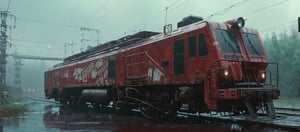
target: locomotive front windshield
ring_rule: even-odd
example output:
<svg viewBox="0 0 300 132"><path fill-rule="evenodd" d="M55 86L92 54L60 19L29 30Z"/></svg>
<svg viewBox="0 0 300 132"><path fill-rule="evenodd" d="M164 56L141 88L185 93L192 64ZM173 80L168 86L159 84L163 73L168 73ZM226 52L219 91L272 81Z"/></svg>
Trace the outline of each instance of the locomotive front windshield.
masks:
<svg viewBox="0 0 300 132"><path fill-rule="evenodd" d="M230 53L241 53L241 51L239 45L237 41L236 35L231 31L218 29L217 31L216 29L216 32L217 38L221 47L221 49L223 52Z"/></svg>
<svg viewBox="0 0 300 132"><path fill-rule="evenodd" d="M243 35L242 33L243 39L246 44L249 54L254 55L263 55L262 49L258 40L258 38L256 34L243 33Z"/></svg>

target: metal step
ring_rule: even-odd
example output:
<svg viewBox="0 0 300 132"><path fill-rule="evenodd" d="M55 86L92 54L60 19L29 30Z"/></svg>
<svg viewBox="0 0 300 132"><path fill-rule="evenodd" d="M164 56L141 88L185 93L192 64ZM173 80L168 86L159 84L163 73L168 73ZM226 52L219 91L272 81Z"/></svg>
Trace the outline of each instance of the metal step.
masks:
<svg viewBox="0 0 300 132"><path fill-rule="evenodd" d="M254 119L256 118L256 114L252 106L251 102L249 98L246 98L244 101L244 102L246 106L248 111L251 118Z"/></svg>
<svg viewBox="0 0 300 132"><path fill-rule="evenodd" d="M120 105L122 104L122 101L118 100L116 102L115 109L118 110L120 109Z"/></svg>
<svg viewBox="0 0 300 132"><path fill-rule="evenodd" d="M276 115L274 105L272 100L267 100L265 103L267 107L267 113L268 117L272 118L276 118Z"/></svg>
<svg viewBox="0 0 300 132"><path fill-rule="evenodd" d="M180 112L188 112L189 110L189 104L182 104L182 105L179 109Z"/></svg>

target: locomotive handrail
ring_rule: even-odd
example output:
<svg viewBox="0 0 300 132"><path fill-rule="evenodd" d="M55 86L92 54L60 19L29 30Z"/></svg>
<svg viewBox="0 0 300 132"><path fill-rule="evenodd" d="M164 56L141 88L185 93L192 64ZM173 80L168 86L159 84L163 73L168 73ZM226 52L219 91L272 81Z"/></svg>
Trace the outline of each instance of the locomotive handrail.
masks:
<svg viewBox="0 0 300 132"><path fill-rule="evenodd" d="M159 70L165 74L166 74L165 70L163 70L163 68L151 57L148 53L147 51L146 53L147 57L159 68Z"/></svg>
<svg viewBox="0 0 300 132"><path fill-rule="evenodd" d="M274 63L266 62L256 62L244 60L237 60L223 59L219 59L216 61L227 61L236 62L240 62L253 63L263 63L268 64L272 64Z"/></svg>
<svg viewBox="0 0 300 132"><path fill-rule="evenodd" d="M276 78L274 79L272 79L271 72L270 70L270 78L271 76L270 80L276 80L276 84L277 88L276 86L277 90L279 87L279 64L277 63L269 63L269 64L277 66L276 67Z"/></svg>
<svg viewBox="0 0 300 132"><path fill-rule="evenodd" d="M146 63L147 57L160 71L161 72L165 75L166 75L165 69L164 71L163 68L149 55L147 51L143 51L145 52L141 52L133 54L127 55L126 58L142 54L145 54L146 55L145 62L138 62L126 64L127 65L137 64Z"/></svg>

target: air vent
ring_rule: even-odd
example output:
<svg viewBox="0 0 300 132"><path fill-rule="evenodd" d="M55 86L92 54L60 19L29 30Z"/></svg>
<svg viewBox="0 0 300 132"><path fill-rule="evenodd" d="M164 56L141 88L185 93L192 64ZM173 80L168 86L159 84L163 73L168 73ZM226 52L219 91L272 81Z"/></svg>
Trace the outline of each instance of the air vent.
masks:
<svg viewBox="0 0 300 132"><path fill-rule="evenodd" d="M177 23L177 28L178 28L191 24L196 22L204 20L202 19L204 18L197 16L191 16L193 15L186 17L182 19L183 20Z"/></svg>

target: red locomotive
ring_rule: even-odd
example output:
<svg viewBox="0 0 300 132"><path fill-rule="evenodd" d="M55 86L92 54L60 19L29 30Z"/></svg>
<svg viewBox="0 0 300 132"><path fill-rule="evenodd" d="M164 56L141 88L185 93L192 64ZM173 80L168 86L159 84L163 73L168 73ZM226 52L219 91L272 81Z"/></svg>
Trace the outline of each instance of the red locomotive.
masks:
<svg viewBox="0 0 300 132"><path fill-rule="evenodd" d="M269 116L275 116L272 99L277 99L279 95L278 84L278 67L275 63L275 70L268 70L269 63L258 32L254 29L244 28L245 22L243 18L240 18L220 23L206 21L199 17L190 16L185 18L178 24L178 28L172 32L170 25L165 26L165 32L163 33L144 31L131 35L100 45L81 53L65 58L63 63L57 65L45 72L45 94L48 99L53 98L61 103L76 104L89 102L96 107L107 106L112 102L114 108L119 109L127 109L140 108L142 114L148 118L153 118L163 113L175 114L177 111L194 112L207 112L211 111L226 112L237 114L243 114L247 113L254 117L259 109L264 109ZM272 75L270 71L274 71Z"/></svg>

